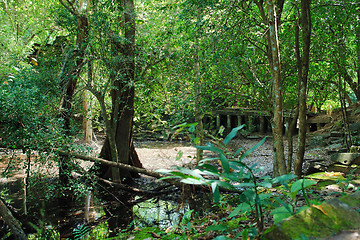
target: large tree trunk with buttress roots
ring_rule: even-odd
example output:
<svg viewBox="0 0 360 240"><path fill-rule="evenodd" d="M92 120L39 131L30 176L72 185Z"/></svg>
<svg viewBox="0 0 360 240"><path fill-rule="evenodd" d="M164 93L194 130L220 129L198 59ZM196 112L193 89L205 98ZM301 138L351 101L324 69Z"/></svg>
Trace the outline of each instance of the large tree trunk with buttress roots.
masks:
<svg viewBox="0 0 360 240"><path fill-rule="evenodd" d="M135 53L134 49L135 45L135 17L134 4L133 0L124 0L124 36L128 41L125 43L116 41L116 37L112 42L112 50L113 58L122 59L110 65L111 70L110 77L113 86L111 91L112 105L111 126L111 130L113 134L115 143L111 144L109 137L106 138L101 152L100 157L106 159L116 159L111 156L112 152L117 152L117 158L120 163L128 164L138 167L142 167L134 147L132 132L133 126L134 104L135 88L134 90L135 80ZM100 169L99 173L101 177L110 179L121 182L125 180L129 180L135 175L124 169L120 170L116 168L100 165ZM116 146L116 151L111 151L111 146Z"/></svg>

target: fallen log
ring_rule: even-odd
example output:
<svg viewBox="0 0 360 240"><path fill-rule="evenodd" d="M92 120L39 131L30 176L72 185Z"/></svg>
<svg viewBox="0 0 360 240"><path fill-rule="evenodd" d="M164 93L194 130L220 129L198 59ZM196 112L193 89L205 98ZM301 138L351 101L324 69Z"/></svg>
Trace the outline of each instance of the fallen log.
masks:
<svg viewBox="0 0 360 240"><path fill-rule="evenodd" d="M80 159L89 161L94 162L99 162L107 165L112 167L116 167L120 168L139 173L159 179L165 177L164 175L155 172L149 171L143 168L140 168L121 163L117 163L112 161L106 160L100 158L82 155L77 153L64 151L62 150L57 150L58 154L68 156L74 157ZM182 183L173 179L166 179L163 181L165 181L181 189L184 185L184 183Z"/></svg>
<svg viewBox="0 0 360 240"><path fill-rule="evenodd" d="M4 221L9 227L14 238L12 239L16 239L23 240L28 239L27 236L21 227L21 223L13 216L11 212L6 205L2 199L0 199L0 215L3 219Z"/></svg>
<svg viewBox="0 0 360 240"><path fill-rule="evenodd" d="M100 158L82 155L77 153L64 151L62 150L56 150L58 154L68 156L74 157L80 159L89 161L94 162L99 162L107 165L113 167L122 168L127 170L136 172L141 173L148 176L154 177L158 179L165 177L165 176L159 173L146 170L147 169L136 167L121 163L118 163ZM179 189L183 189L185 186L189 186L189 184L185 184L176 180L172 178L167 178L162 180L165 181L179 188ZM235 189L228 189L221 187L219 187L220 190L224 192L230 192L239 193L242 191Z"/></svg>

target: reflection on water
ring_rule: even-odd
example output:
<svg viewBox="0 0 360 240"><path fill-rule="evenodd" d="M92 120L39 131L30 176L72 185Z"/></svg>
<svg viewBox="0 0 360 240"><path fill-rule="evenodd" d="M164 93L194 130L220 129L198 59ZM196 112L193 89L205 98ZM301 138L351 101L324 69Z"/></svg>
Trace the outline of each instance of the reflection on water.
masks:
<svg viewBox="0 0 360 240"><path fill-rule="evenodd" d="M179 209L179 203L178 203L156 199L151 199L144 202L140 203L133 207L134 221L134 226L139 228L144 227L153 226L157 226L162 229L165 229L170 226L178 224L180 219L180 215L185 213L186 208Z"/></svg>

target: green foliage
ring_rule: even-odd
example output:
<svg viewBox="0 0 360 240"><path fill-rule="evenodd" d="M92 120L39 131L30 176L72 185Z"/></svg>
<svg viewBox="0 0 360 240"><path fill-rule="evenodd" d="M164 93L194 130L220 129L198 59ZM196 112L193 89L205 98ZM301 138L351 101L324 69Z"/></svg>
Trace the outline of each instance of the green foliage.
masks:
<svg viewBox="0 0 360 240"><path fill-rule="evenodd" d="M88 226L81 224L80 224L75 228L73 230L73 235L75 240L85 239L88 235L90 231L90 228Z"/></svg>
<svg viewBox="0 0 360 240"><path fill-rule="evenodd" d="M219 157L201 160L195 169L190 169L179 167L174 170L160 170L160 172L167 175L165 178L179 178L181 182L188 184L201 185L206 185L211 188L214 201L218 206L229 204L220 194L220 189L227 189L238 192L238 197L237 204L227 216L231 219L236 219L242 216L254 216L258 230L254 232L254 227L245 226L241 233L236 233L250 238L254 238L264 225L264 220L265 211L269 211L276 223L303 210L311 205L308 195L308 190L318 183L316 181L308 179L301 179L293 181L297 175L290 174L277 177L272 179L268 176L260 177L256 177L257 170L256 166L247 166L242 160L264 143L264 139L248 150L244 152L241 148L233 153L226 148L229 143L235 136L237 132L242 129L243 125L235 128L224 138L223 142L216 145L197 146L197 148L215 153ZM228 220L223 222L217 221L215 225L207 228L208 231L217 231L219 234L231 232ZM306 206L297 208L297 198L300 192L305 200ZM273 193L270 191L275 185L278 193ZM218 161L220 165L220 170L214 163L214 161ZM185 123L184 127L189 127Z"/></svg>
<svg viewBox="0 0 360 240"><path fill-rule="evenodd" d="M0 115L2 142L6 147L15 148L38 148L55 146L57 142L60 142L62 137L61 132L61 128L62 124L61 119L55 117L57 113L56 108L58 99L50 95L46 95L47 92L51 92L51 86L42 84L41 77L33 69L25 68L17 68L17 74L10 76L6 79L1 80L0 89L0 110L2 114Z"/></svg>

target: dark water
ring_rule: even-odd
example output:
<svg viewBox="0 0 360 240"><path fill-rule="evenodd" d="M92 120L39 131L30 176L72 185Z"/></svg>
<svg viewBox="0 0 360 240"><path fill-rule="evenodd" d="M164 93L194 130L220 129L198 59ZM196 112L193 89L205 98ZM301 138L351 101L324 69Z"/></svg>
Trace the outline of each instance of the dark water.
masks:
<svg viewBox="0 0 360 240"><path fill-rule="evenodd" d="M75 191L72 197L66 199L59 197L60 189L56 183L58 179L43 179L39 182L38 178L33 184L30 183L28 190L24 191L24 183L22 180L0 184L0 193L3 199L10 200L8 206L12 209L13 215L21 221L27 234L31 234L48 229L53 229L58 232L61 238L71 238L75 230L87 226L94 228L98 225L105 223L108 229L108 237L115 236L118 232L131 226L140 228L150 226L157 226L164 229L170 226L175 225L179 222L180 216L188 208L176 201L180 197L175 195L172 199L168 194L166 199L159 197L143 200L143 197L131 195L127 193L90 191L89 189L81 189L81 186L74 187ZM5 235L8 228L5 227L3 222L0 222L0 239ZM38 229L33 229L35 224Z"/></svg>

